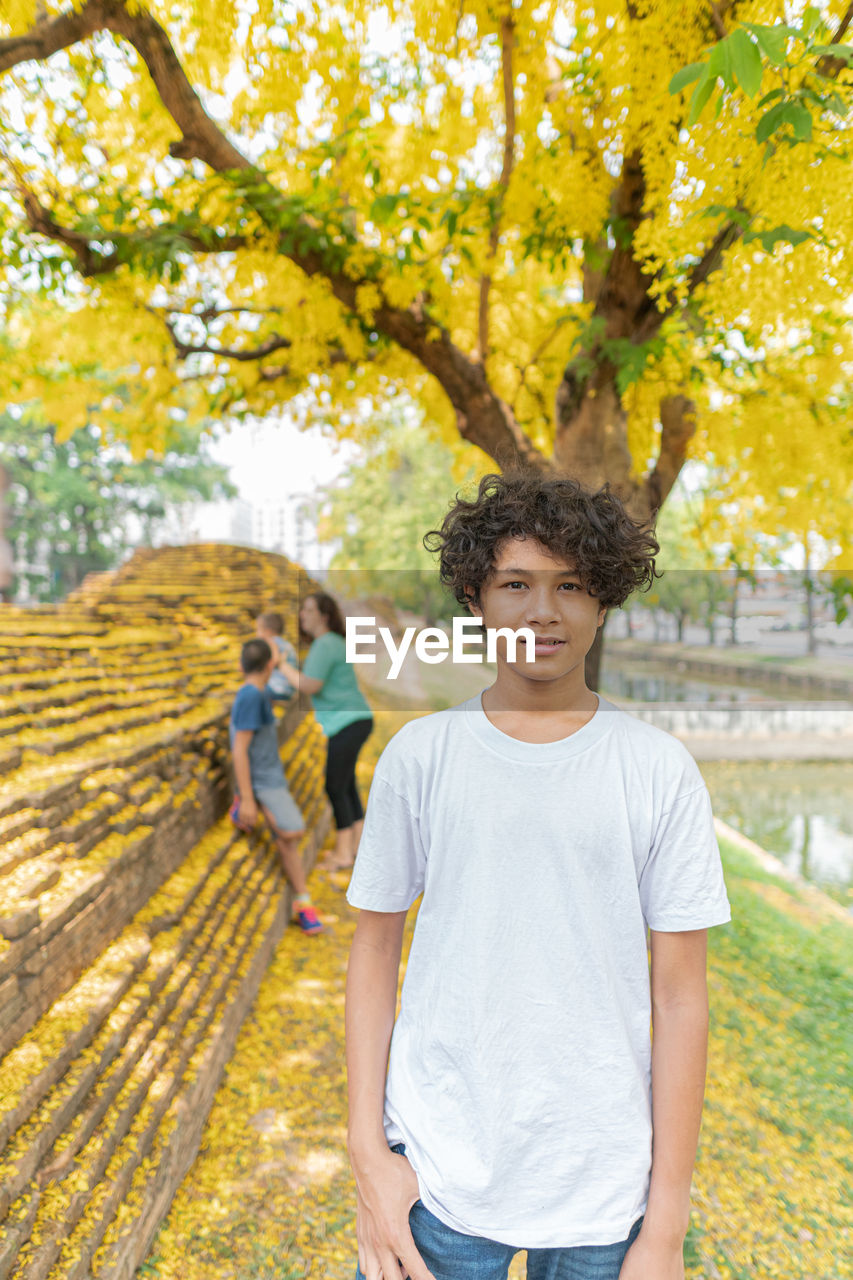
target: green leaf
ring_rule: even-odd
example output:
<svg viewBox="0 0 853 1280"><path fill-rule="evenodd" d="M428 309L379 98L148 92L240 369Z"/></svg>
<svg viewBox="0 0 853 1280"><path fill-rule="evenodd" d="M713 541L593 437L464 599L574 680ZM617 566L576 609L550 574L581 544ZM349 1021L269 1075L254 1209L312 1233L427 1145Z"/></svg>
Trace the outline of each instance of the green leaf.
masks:
<svg viewBox="0 0 853 1280"><path fill-rule="evenodd" d="M735 86L732 55L731 37L729 36L717 43L712 50L709 60L708 69L713 76L722 79L727 89L733 90Z"/></svg>
<svg viewBox="0 0 853 1280"><path fill-rule="evenodd" d="M795 138L800 141L810 141L812 137L813 122L811 114L808 109L799 104L791 104L787 121L792 124Z"/></svg>
<svg viewBox="0 0 853 1280"><path fill-rule="evenodd" d="M834 43L826 45L819 45L812 48L811 52L819 56L827 56L841 59L850 63L853 58L853 46L846 45L838 43Z"/></svg>
<svg viewBox="0 0 853 1280"><path fill-rule="evenodd" d="M756 140L759 144L767 141L783 122L783 117L788 105L786 102L780 102L766 112L760 119L756 128Z"/></svg>
<svg viewBox="0 0 853 1280"><path fill-rule="evenodd" d="M766 253L772 253L775 245L780 242L788 243L795 247L809 239L815 238L809 230L795 229L786 224L768 230L760 231L747 231L744 235L744 243L750 243L758 240Z"/></svg>
<svg viewBox="0 0 853 1280"><path fill-rule="evenodd" d="M715 88L715 79L707 74L699 81L692 95L688 117L688 125L693 125L701 114Z"/></svg>
<svg viewBox="0 0 853 1280"><path fill-rule="evenodd" d="M782 66L786 64L787 58L787 42L789 34L789 29L781 24L773 26L746 23L742 25L755 36L760 50L773 65Z"/></svg>
<svg viewBox="0 0 853 1280"><path fill-rule="evenodd" d="M762 77L762 63L757 45L742 28L737 28L729 38L733 70L737 81L745 93L752 97L760 91Z"/></svg>
<svg viewBox="0 0 853 1280"><path fill-rule="evenodd" d="M815 31L821 20L821 14L818 6L810 5L806 10L803 16L802 25L803 30L806 36L810 35Z"/></svg>
<svg viewBox="0 0 853 1280"><path fill-rule="evenodd" d="M370 209L370 221L379 224L387 224L392 218L399 203L399 196L394 193L379 195L372 201Z"/></svg>
<svg viewBox="0 0 853 1280"><path fill-rule="evenodd" d="M673 75L669 85L670 94L676 94L702 76L707 70L705 62L696 62L682 68Z"/></svg>
<svg viewBox="0 0 853 1280"><path fill-rule="evenodd" d="M751 221L751 216L744 210L725 205L713 204L701 211L701 216L708 218L723 218L743 228L747 228Z"/></svg>

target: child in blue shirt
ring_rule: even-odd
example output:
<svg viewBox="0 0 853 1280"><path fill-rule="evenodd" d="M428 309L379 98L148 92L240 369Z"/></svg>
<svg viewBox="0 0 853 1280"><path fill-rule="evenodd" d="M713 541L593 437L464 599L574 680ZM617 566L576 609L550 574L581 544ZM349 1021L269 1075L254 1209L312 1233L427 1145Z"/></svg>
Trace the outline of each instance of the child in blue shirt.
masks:
<svg viewBox="0 0 853 1280"><path fill-rule="evenodd" d="M250 831L256 823L259 809L263 812L275 839L284 872L294 891L294 906L301 929L308 934L320 933L323 927L312 904L299 851L300 838L304 833L303 817L288 788L279 753L276 721L267 684L277 662L267 641L257 638L244 643L241 653L241 667L246 678L233 703L230 721L230 737L237 792L231 811L232 820L241 830Z"/></svg>

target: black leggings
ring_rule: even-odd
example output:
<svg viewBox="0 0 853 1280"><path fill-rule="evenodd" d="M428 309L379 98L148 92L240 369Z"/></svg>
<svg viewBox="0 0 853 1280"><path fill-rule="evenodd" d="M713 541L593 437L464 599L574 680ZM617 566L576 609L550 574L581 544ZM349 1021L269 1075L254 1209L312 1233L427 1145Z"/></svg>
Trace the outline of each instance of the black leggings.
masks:
<svg viewBox="0 0 853 1280"><path fill-rule="evenodd" d="M355 772L358 753L374 727L372 717L351 723L329 738L325 783L326 791L332 806L336 826L339 830L348 828L364 817L364 810L357 790Z"/></svg>

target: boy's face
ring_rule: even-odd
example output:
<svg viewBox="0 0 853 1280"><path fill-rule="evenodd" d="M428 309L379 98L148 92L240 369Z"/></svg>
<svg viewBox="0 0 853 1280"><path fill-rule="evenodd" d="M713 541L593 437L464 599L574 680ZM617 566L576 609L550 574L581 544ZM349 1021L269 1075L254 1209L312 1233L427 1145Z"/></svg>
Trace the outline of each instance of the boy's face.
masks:
<svg viewBox="0 0 853 1280"><path fill-rule="evenodd" d="M472 613L483 618L486 627L530 628L536 637L535 657L528 658L526 644L518 644L513 670L538 682L559 679L578 669L583 673L583 661L607 612L582 585L572 563L557 558L539 542L526 538L511 538L499 545L491 578L481 590L479 606L471 605ZM507 646L502 640L498 645L499 666Z"/></svg>

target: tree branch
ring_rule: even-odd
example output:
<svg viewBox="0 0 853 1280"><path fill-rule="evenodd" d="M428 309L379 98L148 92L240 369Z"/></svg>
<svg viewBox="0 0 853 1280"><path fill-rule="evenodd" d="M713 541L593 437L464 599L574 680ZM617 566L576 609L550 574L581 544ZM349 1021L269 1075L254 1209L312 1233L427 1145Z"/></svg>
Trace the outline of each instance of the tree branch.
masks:
<svg viewBox="0 0 853 1280"><path fill-rule="evenodd" d="M689 279L687 293L692 297L697 288L708 280L710 276L720 269L725 251L737 242L743 236L743 228L736 223L725 223L701 258L692 269ZM632 341L639 343L646 342L655 336L664 320L675 313L681 304L675 295L670 295L665 306L650 306L641 317L631 336Z"/></svg>
<svg viewBox="0 0 853 1280"><path fill-rule="evenodd" d="M711 0L709 5L712 25L719 39L723 39L728 35L719 9L714 1L715 0Z"/></svg>
<svg viewBox="0 0 853 1280"><path fill-rule="evenodd" d="M292 376L292 369L289 365L260 367L259 377L262 382L271 382ZM327 355L328 364L333 365L351 363L351 357L340 347L329 348ZM365 359L371 359L367 355Z"/></svg>
<svg viewBox="0 0 853 1280"><path fill-rule="evenodd" d="M819 60L817 67L819 73L828 78L836 78L842 70L847 69L850 65L844 58L827 56ZM853 20L853 2L848 7L831 39L831 43L836 44L841 43Z"/></svg>
<svg viewBox="0 0 853 1280"><path fill-rule="evenodd" d="M850 3L837 28L830 43L840 43L847 31L853 21L853 3Z"/></svg>
<svg viewBox="0 0 853 1280"><path fill-rule="evenodd" d="M661 506L672 488L685 462L689 443L696 430L696 407L693 401L683 394L663 398L660 405L661 431L660 447L655 467L645 480L644 487L648 499L650 514L654 515Z"/></svg>
<svg viewBox="0 0 853 1280"><path fill-rule="evenodd" d="M0 72L28 60L43 61L61 49L69 47L101 30L108 30L127 39L141 56L167 110L181 131L183 137L169 146L173 157L184 159L199 158L217 171L251 168L250 163L227 138L207 114L187 78L164 29L142 8L131 15L121 0L89 0L78 11L39 23L23 36L0 40Z"/></svg>
<svg viewBox="0 0 853 1280"><path fill-rule="evenodd" d="M253 169L250 163L228 140L204 110L186 76L164 29L142 9L131 14L120 0L87 0L78 12L39 23L26 36L0 41L0 71L34 58L42 59L103 29L124 37L140 54L166 108L183 136L169 147L172 155L184 159L199 158L217 172ZM461 435L487 452L501 467L513 464L545 468L550 464L519 427L509 406L489 387L481 362L466 355L424 309L422 300L405 309L392 307L383 299L372 319L373 327L409 352L439 381L454 407ZM336 298L349 311L359 316L358 291L366 282L377 288L383 260L377 254L376 271L355 279L347 275L339 244L330 249L318 246L317 229L306 220L280 219L276 196L283 204L287 198L257 170L258 183L272 199L256 212L279 237L279 250L307 275L326 278ZM71 248L79 264L90 270L110 270L119 265L119 255L94 257L89 242L77 233L59 226L39 204L39 230ZM509 179L514 130L514 102L508 118L502 191ZM251 241L231 236L213 244L198 243L199 251L207 252L238 248ZM506 53L511 52L512 25L507 21L501 30ZM181 233L189 248L195 248L192 238Z"/></svg>
<svg viewBox="0 0 853 1280"><path fill-rule="evenodd" d="M92 247L89 237L83 235L59 224L30 188L18 177L18 190L30 229L34 232L64 245L72 251L78 271L84 276L90 277L111 272L118 267L120 260L116 252L104 253Z"/></svg>
<svg viewBox="0 0 853 1280"><path fill-rule="evenodd" d="M83 234L58 222L52 213L25 182L18 168L9 157L4 157L15 175L17 190L25 211L28 225L32 231L64 245L72 251L78 271L85 277L94 277L115 271L126 259L120 248L130 246L143 247L148 240L160 241L173 230L187 248L198 254L232 252L249 244L249 240L242 236L195 235L174 224L161 225L146 232L128 234L104 228L98 237ZM95 239L116 244L118 248L106 253L94 247L92 243Z"/></svg>
<svg viewBox="0 0 853 1280"><path fill-rule="evenodd" d="M499 241L503 202L510 182L514 161L514 146L516 129L513 64L514 25L511 17L506 14L501 23L502 74L505 124L502 168L498 183L498 195L490 229L488 259L489 269L495 258ZM478 342L480 363L485 365L489 352L489 298L492 282L490 269L482 277L480 283L478 313Z"/></svg>
<svg viewBox="0 0 853 1280"><path fill-rule="evenodd" d="M265 342L254 348L228 348L216 345L210 341L197 343L184 341L178 335L176 325L163 316L160 316L168 332L179 359L185 359L192 355L208 354L240 362L248 362L259 360L276 351L292 347L292 340L278 335L273 335Z"/></svg>
<svg viewBox="0 0 853 1280"><path fill-rule="evenodd" d="M69 47L93 34L103 26L102 16L95 5L87 5L82 8L39 23L24 35L0 39L0 72L4 72L23 62L32 61L43 61L62 49Z"/></svg>
<svg viewBox="0 0 853 1280"><path fill-rule="evenodd" d="M283 307L255 307L238 305L222 307L210 305L198 310L187 310L176 307L148 307L152 314L179 316L199 320L206 324L210 321L222 316L246 314L263 316L283 314Z"/></svg>

